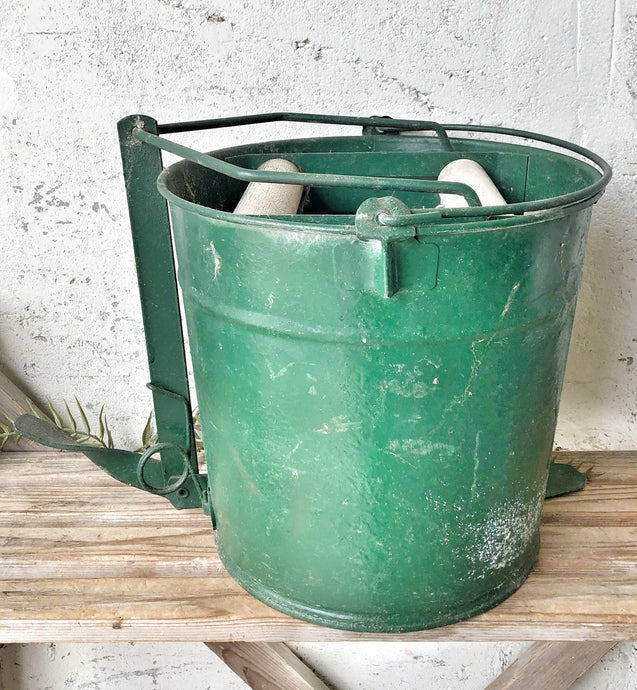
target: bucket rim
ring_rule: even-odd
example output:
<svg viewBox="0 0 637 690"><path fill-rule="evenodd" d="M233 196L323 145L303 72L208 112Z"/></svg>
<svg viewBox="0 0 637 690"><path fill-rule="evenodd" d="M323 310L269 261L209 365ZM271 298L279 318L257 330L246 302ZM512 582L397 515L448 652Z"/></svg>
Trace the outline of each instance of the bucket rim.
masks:
<svg viewBox="0 0 637 690"><path fill-rule="evenodd" d="M375 122L372 135L410 133L434 129L441 142L440 150L453 151L446 132L482 133L502 135L552 146L575 155L565 156L584 163L600 176L594 182L574 192L537 200L517 202L501 206L472 206L465 189L455 192L465 195L471 205L461 208L409 209L410 213L383 218L381 224L389 226L436 226L436 220L444 218L460 221L462 225L489 222L489 230L511 225L506 219L513 215L517 224L548 219L582 205L592 205L600 198L612 176L611 167L602 157L579 145L554 137L523 130L494 126L467 124L443 124L375 118L352 118L369 130L368 119ZM413 191L441 191L423 188L423 184L432 182L405 178L376 178L361 176L257 171L232 164L213 156L237 147L244 149L251 144L221 149L212 153L204 154L136 127L132 134L136 139L232 178L247 181L343 187L367 187L373 190L387 189L374 183L395 182L420 184L420 190L413 186L407 187ZM344 214L353 221L349 224L319 221L320 217L298 216L245 216L201 205L183 198L171 191L166 184L167 172L182 161L165 168L157 178L158 192L170 202L198 215L235 224L256 227L339 234L350 234L354 233L354 214ZM285 120L342 124L343 117L284 113L231 119L228 124L247 124ZM158 126L158 133L188 131L188 124L194 125L189 129L201 129L227 125L225 121L214 120L191 123L176 123ZM435 233L458 232L445 223ZM501 142L479 139L496 145ZM546 148L536 147L540 151L551 151ZM467 141L467 137L453 140ZM442 140L439 129L445 133Z"/></svg>
<svg viewBox="0 0 637 690"><path fill-rule="evenodd" d="M444 224L435 224L441 216L432 209L423 209L423 213L406 214L389 218L392 225L411 226L415 227L415 237L443 237L480 234L510 230L518 227L558 220L570 214L594 204L603 195L603 190L592 197L579 202L563 206L543 209L525 214L509 214L495 217L483 216L461 216L453 218L454 223ZM157 187L162 196L171 204L203 218L210 219L230 225L257 230L327 234L335 236L349 236L356 235L355 214L340 214L338 218L349 222L332 224L324 222L325 218L336 218L329 215L283 215L257 216L236 214L197 204L184 199L169 190L158 177ZM302 217L303 221L295 220Z"/></svg>

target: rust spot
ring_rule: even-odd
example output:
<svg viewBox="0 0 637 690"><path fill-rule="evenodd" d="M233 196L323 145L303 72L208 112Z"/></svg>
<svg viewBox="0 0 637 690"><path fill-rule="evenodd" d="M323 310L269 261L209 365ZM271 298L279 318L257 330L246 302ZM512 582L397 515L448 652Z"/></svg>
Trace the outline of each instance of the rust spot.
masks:
<svg viewBox="0 0 637 690"><path fill-rule="evenodd" d="M123 620L124 619L118 618L112 624L112 628L117 630L122 628Z"/></svg>

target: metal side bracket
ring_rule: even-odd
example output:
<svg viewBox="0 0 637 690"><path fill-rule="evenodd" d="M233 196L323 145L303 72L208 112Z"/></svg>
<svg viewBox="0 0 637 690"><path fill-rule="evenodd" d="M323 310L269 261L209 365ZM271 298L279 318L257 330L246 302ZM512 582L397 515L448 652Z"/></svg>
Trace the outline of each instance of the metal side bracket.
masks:
<svg viewBox="0 0 637 690"><path fill-rule="evenodd" d="M407 225L393 226L383 224L383 219L411 213L410 209L396 197L368 198L358 208L355 219L356 237L366 245L371 262L370 288L378 294L386 298L392 297L399 289L398 270L396 255L394 248L394 242L415 238L416 232L416 227Z"/></svg>
<svg viewBox="0 0 637 690"><path fill-rule="evenodd" d="M184 449L166 444L160 444L149 449L143 454L119 449L79 444L70 436L49 421L27 414L16 418L15 428L18 433L41 444L54 448L82 453L116 479L128 485L164 496L178 509L203 507L205 512L210 514L207 486L207 476L199 473L192 465ZM151 456L160 450L164 452L169 451L180 459L181 467L178 475L173 474L174 465L169 469L163 462L151 461ZM155 482L158 476L166 476L164 484L149 484L150 480Z"/></svg>
<svg viewBox="0 0 637 690"><path fill-rule="evenodd" d="M82 452L117 479L125 483L165 497L177 508L203 507L205 511L212 514L207 487L207 476L199 474L193 425L171 232L167 203L156 189L156 180L162 169L161 150L134 137L138 130L157 135L159 124L152 118L141 115L132 115L118 122L120 144L145 334L158 439L158 443L141 454L122 450L81 445L49 422L27 415L17 418L15 426L19 433L52 447ZM158 452L161 456L160 460L153 458Z"/></svg>

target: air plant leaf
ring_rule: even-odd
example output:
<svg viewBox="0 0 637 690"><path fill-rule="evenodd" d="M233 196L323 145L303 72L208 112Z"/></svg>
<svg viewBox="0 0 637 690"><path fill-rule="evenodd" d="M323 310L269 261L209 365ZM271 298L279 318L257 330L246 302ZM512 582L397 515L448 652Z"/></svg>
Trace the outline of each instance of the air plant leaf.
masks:
<svg viewBox="0 0 637 690"><path fill-rule="evenodd" d="M41 411L35 405L31 400L27 398L27 400L31 413L32 414L36 417L40 419L44 419L44 417Z"/></svg>
<svg viewBox="0 0 637 690"><path fill-rule="evenodd" d="M201 423L201 419L198 407L193 414L193 428L195 436L195 445L197 452L201 452L204 450L202 430Z"/></svg>
<svg viewBox="0 0 637 690"><path fill-rule="evenodd" d="M151 410L145 426L142 433L142 447L146 448L150 447L154 433L154 426L153 422L154 414Z"/></svg>
<svg viewBox="0 0 637 690"><path fill-rule="evenodd" d="M74 415L67 401L63 401L64 407L64 412L69 422L65 422L63 416L48 398L47 402L52 420L56 426L70 435L80 444L90 446L115 447L103 404L100 409L97 422L98 428L97 433L93 433L88 417L80 401L75 395L74 399L78 415ZM154 421L154 412L151 411L142 432L142 446L135 452L142 452L158 442L158 437ZM0 422L0 451L9 439L18 440L22 437L13 428L14 420L4 413L3 418L9 423ZM196 450L200 452L204 450L200 413L197 408L192 416ZM41 419L48 419L35 405L31 400L27 399L30 411L33 415Z"/></svg>
<svg viewBox="0 0 637 690"><path fill-rule="evenodd" d="M105 430L103 416L104 418L104 407L102 404L99 414L98 419L99 429L98 434L98 438L103 442Z"/></svg>
<svg viewBox="0 0 637 690"><path fill-rule="evenodd" d="M53 418L53 420L58 427L64 428L64 424L62 418L49 399L47 399L48 406Z"/></svg>
<svg viewBox="0 0 637 690"><path fill-rule="evenodd" d="M1 422L0 423L0 451L9 439L13 436L17 436L17 433L7 425Z"/></svg>
<svg viewBox="0 0 637 690"><path fill-rule="evenodd" d="M85 429L85 435L89 438L91 434L91 430L89 422L85 412L76 396L75 398L75 402L81 417L81 419Z"/></svg>
<svg viewBox="0 0 637 690"><path fill-rule="evenodd" d="M110 429L109 430L108 423L106 417L104 417L104 425L106 430L107 438L107 442L106 444L108 448L114 448L114 445Z"/></svg>
<svg viewBox="0 0 637 690"><path fill-rule="evenodd" d="M64 401L65 407L69 421L71 433L74 434L77 432L77 423L71 411L67 401Z"/></svg>

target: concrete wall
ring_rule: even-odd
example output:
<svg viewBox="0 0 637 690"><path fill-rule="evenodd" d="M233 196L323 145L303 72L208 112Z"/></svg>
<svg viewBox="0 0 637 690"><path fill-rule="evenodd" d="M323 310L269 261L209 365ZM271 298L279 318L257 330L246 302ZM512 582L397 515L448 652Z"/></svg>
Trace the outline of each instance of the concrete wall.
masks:
<svg viewBox="0 0 637 690"><path fill-rule="evenodd" d="M115 128L118 118L141 111L163 122L279 110L383 115L513 126L555 135L590 147L614 164L615 179L595 210L556 442L567 448L631 448L636 446L637 390L637 322L633 291L637 277L636 188L637 1L555 0L551 3L449 0L428 3L339 0L271 1L215 0L66 0L0 0L3 29L0 40L0 226L2 241L2 289L0 293L0 366L38 399L79 399L94 413L104 404L117 441L124 446L136 444L152 401L145 389L147 370ZM86 687L175 687L170 675L185 662L194 687L236 688L228 674L212 677L219 665L206 650L188 651L156 645L5 649L4 688ZM304 645L303 650L320 667L328 665L342 687L481 688L524 645L397 645ZM623 645L594 681L581 681L580 688L634 687L632 646ZM292 132L290 127L272 126L253 131L182 136L178 139L204 149ZM18 658L20 683L9 681ZM65 655L73 660L71 672L60 661Z"/></svg>

